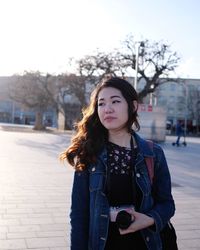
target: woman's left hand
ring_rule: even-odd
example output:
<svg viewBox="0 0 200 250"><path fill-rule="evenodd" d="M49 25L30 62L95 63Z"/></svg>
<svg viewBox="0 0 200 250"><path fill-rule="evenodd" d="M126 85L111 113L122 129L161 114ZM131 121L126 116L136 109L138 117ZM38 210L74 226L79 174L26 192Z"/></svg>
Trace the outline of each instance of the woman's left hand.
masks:
<svg viewBox="0 0 200 250"><path fill-rule="evenodd" d="M132 224L126 229L119 229L120 234L122 235L135 232L142 229L146 228L153 225L154 224L154 220L153 218L142 213L136 212L137 211L132 211L131 214L133 216L134 220Z"/></svg>

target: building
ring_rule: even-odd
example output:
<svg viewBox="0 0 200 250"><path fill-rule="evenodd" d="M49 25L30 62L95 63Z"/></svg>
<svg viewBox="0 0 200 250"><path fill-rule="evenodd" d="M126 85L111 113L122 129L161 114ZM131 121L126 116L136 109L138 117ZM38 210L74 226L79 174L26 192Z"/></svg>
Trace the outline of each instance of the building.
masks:
<svg viewBox="0 0 200 250"><path fill-rule="evenodd" d="M151 104L154 106L162 107L166 110L168 123L173 128L177 121L183 121L187 126L187 131L190 133L199 133L200 129L200 79L174 79L174 81L167 82L158 87L156 91L151 95L145 98L144 103ZM0 122L12 123L25 124L33 124L35 120L35 112L32 111L25 108L20 104L13 101L9 98L9 83L13 77L0 77ZM66 107L71 110L71 114L68 110L68 116L67 118L70 125L72 125L76 119L78 113L80 117L80 108L76 108L78 112L75 112L74 108L76 102L79 107L76 97L68 96L66 102ZM47 123L47 124L52 126L57 127L57 115L53 109L49 109L45 114L43 118ZM86 91L85 95L86 99L89 99L89 96L94 87L94 86L86 83ZM144 86L144 82L138 82L138 91ZM133 84L133 78L127 79Z"/></svg>
<svg viewBox="0 0 200 250"><path fill-rule="evenodd" d="M154 105L160 106L165 108L167 112L167 119L173 126L179 121L183 121L187 127L187 132L192 133L199 133L200 119L200 79L180 79L177 81L172 81L162 85L159 87L152 97Z"/></svg>
<svg viewBox="0 0 200 250"><path fill-rule="evenodd" d="M0 122L7 123L24 124L29 125L33 125L35 121L35 112L32 110L27 108L21 104L14 101L9 97L9 86L14 77L15 76L9 76L7 77L0 77ZM51 126L56 127L57 125L57 116L54 110L50 108L44 113L43 120L44 124L48 126Z"/></svg>

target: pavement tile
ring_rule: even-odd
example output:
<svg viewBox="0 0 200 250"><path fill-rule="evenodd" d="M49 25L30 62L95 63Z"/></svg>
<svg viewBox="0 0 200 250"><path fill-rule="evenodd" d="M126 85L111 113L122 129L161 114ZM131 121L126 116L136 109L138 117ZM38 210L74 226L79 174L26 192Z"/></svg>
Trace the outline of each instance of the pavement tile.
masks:
<svg viewBox="0 0 200 250"><path fill-rule="evenodd" d="M8 226L1 226L0 224L0 233L8 232Z"/></svg>
<svg viewBox="0 0 200 250"><path fill-rule="evenodd" d="M66 250L66 247L52 247L54 248L49 248L49 250Z"/></svg>
<svg viewBox="0 0 200 250"><path fill-rule="evenodd" d="M26 214L3 214L1 218L4 219L16 219L21 218L19 219L23 218L27 218L29 216Z"/></svg>
<svg viewBox="0 0 200 250"><path fill-rule="evenodd" d="M28 208L22 209L23 208L19 209L21 208L8 209L10 208L6 209L6 214L28 214L28 213L32 214L34 210L32 208Z"/></svg>
<svg viewBox="0 0 200 250"><path fill-rule="evenodd" d="M8 144L7 152L9 156L11 145L13 152L13 161L10 165L10 159L3 150L5 146L0 144L0 152L4 152L5 156L0 158L1 162L0 167L0 188L1 192L0 197L0 250L14 249L17 250L70 250L70 230L69 217L71 194L71 190L73 175L73 169L67 166L61 166L58 162L58 152L67 145L60 145L61 135L51 135L51 139L45 134L39 134L35 133L33 138L28 134L12 132L12 136L7 132L6 137L13 144ZM200 194L199 189L190 188L186 185L179 185L179 182L175 182L172 189L176 205L176 213L172 220L177 232L179 250L200 250ZM176 164L178 152L172 152L171 146L167 148L172 153ZM196 173L190 173L188 178L194 178ZM59 141L59 143L53 143L54 139ZM62 137L62 141L66 141L66 135L64 140ZM185 150L184 155L189 152ZM13 141L13 134L15 139Z"/></svg>
<svg viewBox="0 0 200 250"><path fill-rule="evenodd" d="M7 239L7 234L5 233L0 232L0 240L5 239L3 240Z"/></svg>
<svg viewBox="0 0 200 250"><path fill-rule="evenodd" d="M62 217L61 215L60 217L54 216L53 219L56 224L57 223L66 223L66 216L67 218L66 214L65 216Z"/></svg>
<svg viewBox="0 0 200 250"><path fill-rule="evenodd" d="M34 232L18 232L14 233L7 233L7 239L19 239L32 238L36 237L36 233Z"/></svg>
<svg viewBox="0 0 200 250"><path fill-rule="evenodd" d="M199 240L200 239L193 239L189 238L191 239L182 239L180 243L179 242L180 246L180 250L184 249L188 249L187 250L195 248L200 249Z"/></svg>
<svg viewBox="0 0 200 250"><path fill-rule="evenodd" d="M61 224L54 224L44 225L40 225L41 231L56 231L65 230L69 229L69 225L66 224L68 223L63 223Z"/></svg>
<svg viewBox="0 0 200 250"><path fill-rule="evenodd" d="M2 226L6 225L4 226L16 225L20 225L20 220L18 219L6 219L2 218L1 220L0 218L0 225Z"/></svg>
<svg viewBox="0 0 200 250"><path fill-rule="evenodd" d="M28 248L28 250L50 250L50 248L45 248L47 247L43 248ZM27 248L25 249L19 249L22 250L27 250ZM66 249L66 248L65 247L65 249Z"/></svg>
<svg viewBox="0 0 200 250"><path fill-rule="evenodd" d="M9 249L11 250L26 249L27 247L27 246L24 239L11 239L9 240L0 240L0 248L1 250L5 250Z"/></svg>
<svg viewBox="0 0 200 250"><path fill-rule="evenodd" d="M10 233L21 232L36 232L41 230L41 229L40 225L21 225L19 226L9 226L8 232Z"/></svg>
<svg viewBox="0 0 200 250"><path fill-rule="evenodd" d="M53 219L51 218L39 217L41 218L21 218L20 221L22 225L38 225L49 224L53 223Z"/></svg>
<svg viewBox="0 0 200 250"><path fill-rule="evenodd" d="M17 208L21 209L28 208L45 208L46 207L44 203L27 203L29 204L25 203L20 203L22 204L18 204L17 207Z"/></svg>
<svg viewBox="0 0 200 250"><path fill-rule="evenodd" d="M63 237L48 237L46 238L38 238L26 239L26 241L28 248L32 248L45 247L66 247L67 245L67 244Z"/></svg>
<svg viewBox="0 0 200 250"><path fill-rule="evenodd" d="M58 236L64 237L66 234L64 230L60 230L55 231L40 231L36 233L37 237L41 238L40 237L46 238L44 237L60 237Z"/></svg>
<svg viewBox="0 0 200 250"><path fill-rule="evenodd" d="M199 235L200 236L198 232L198 230L191 230L193 231L189 230L178 230L177 232L177 236L179 240L195 239L199 239Z"/></svg>
<svg viewBox="0 0 200 250"><path fill-rule="evenodd" d="M51 214L55 212L57 212L61 211L62 213L62 209L63 209L64 212L66 212L66 208L64 208L60 209L62 208L54 208L55 207L51 208L45 208L47 207L43 208L34 208L32 213L35 214L47 214L45 213Z"/></svg>

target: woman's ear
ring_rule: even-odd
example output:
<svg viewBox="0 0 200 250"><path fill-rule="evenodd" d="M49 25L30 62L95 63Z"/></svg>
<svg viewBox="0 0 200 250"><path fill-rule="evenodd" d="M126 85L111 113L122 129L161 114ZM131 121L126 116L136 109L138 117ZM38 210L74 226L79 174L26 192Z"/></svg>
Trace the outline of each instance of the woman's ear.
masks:
<svg viewBox="0 0 200 250"><path fill-rule="evenodd" d="M135 99L133 102L133 109L135 112L138 108L138 103Z"/></svg>

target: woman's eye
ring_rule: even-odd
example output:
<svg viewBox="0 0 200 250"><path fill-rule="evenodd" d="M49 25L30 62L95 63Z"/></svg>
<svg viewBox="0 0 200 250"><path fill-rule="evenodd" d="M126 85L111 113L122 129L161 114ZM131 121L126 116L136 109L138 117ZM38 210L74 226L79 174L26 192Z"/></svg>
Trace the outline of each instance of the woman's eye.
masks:
<svg viewBox="0 0 200 250"><path fill-rule="evenodd" d="M120 103L120 101L119 100L115 100L114 99L113 104L116 103Z"/></svg>
<svg viewBox="0 0 200 250"><path fill-rule="evenodd" d="M103 103L98 103L98 106L103 106L105 104Z"/></svg>

